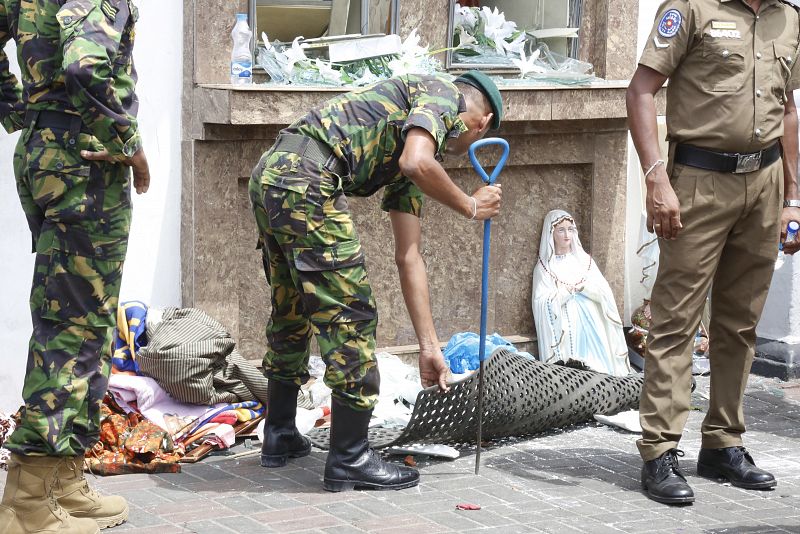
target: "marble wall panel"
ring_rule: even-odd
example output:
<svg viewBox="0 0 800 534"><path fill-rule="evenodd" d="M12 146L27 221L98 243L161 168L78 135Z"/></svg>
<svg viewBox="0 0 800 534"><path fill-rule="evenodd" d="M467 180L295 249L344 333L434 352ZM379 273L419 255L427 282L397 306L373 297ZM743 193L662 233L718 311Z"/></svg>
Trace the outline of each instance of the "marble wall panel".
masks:
<svg viewBox="0 0 800 534"><path fill-rule="evenodd" d="M505 334L533 334L533 324L530 306L531 279L544 215L551 209L562 208L573 213L580 228L588 228L591 215L591 165L563 165L519 166L506 169L501 176L504 192L504 211L493 223L493 230L489 326ZM482 239L483 225L465 219L436 202L427 201L423 220L423 255L426 262L431 290L431 303L436 327L442 342L458 331L475 331L479 328ZM378 347L416 343L416 337L406 310L393 257L393 238L388 215L380 210L380 194L368 199L352 198L350 204L356 227L366 255L368 272L379 310ZM238 308L236 326L240 351L250 359L261 359L265 346L264 328L270 311L269 294L259 255L254 249L256 234L249 209L246 180L238 179L238 229L235 233L233 253L224 261L231 264L225 275L235 279L226 305L211 308L224 312L230 307ZM451 176L462 189L470 191L479 185L472 169L452 169ZM215 285L202 290L210 298L217 293ZM582 237L587 249L591 249L591 234Z"/></svg>
<svg viewBox="0 0 800 534"><path fill-rule="evenodd" d="M636 39L631 37L636 35L638 25L638 0L614 0L613 7L608 10L608 16L606 20L606 53L605 78L611 80L621 80L630 79L636 66L637 60Z"/></svg>
<svg viewBox="0 0 800 534"><path fill-rule="evenodd" d="M230 68L231 32L236 20L235 14L248 12L248 0L190 0L192 11L187 11L193 18L193 33L185 35L184 43L186 48L194 51L194 83L200 84L223 83L230 83Z"/></svg>
<svg viewBox="0 0 800 534"><path fill-rule="evenodd" d="M620 313L624 302L624 283L625 263L624 252L626 211L627 177L626 157L627 133L621 132L597 135L595 142L593 173L592 212L592 242L596 244L592 251L592 255L611 286Z"/></svg>
<svg viewBox="0 0 800 534"><path fill-rule="evenodd" d="M412 30L417 29L417 33L421 38L421 44L429 46L431 50L439 50L447 46L447 33L449 17L449 0L399 0L398 31L400 36L404 38L409 35ZM439 54L439 59L444 62L443 54Z"/></svg>

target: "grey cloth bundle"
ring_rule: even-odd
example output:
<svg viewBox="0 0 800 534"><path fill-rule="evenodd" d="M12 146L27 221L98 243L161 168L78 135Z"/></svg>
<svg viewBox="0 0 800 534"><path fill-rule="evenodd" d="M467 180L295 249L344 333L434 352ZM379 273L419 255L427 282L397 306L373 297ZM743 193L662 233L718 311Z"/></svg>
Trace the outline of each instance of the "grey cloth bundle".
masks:
<svg viewBox="0 0 800 534"><path fill-rule="evenodd" d="M244 359L235 348L235 341L222 325L200 310L192 308L166 308L161 322L147 325L148 344L137 353L136 360L143 374L154 379L175 399L187 403L207 405L256 400L267 406L267 379L255 366Z"/></svg>

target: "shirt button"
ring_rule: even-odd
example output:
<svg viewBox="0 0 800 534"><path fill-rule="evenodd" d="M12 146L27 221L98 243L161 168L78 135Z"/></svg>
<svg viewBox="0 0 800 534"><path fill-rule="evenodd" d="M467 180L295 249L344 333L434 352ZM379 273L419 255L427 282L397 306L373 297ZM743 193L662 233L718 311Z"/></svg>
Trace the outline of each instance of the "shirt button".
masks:
<svg viewBox="0 0 800 534"><path fill-rule="evenodd" d="M64 166L62 162L57 162L55 166L57 170L62 170Z"/></svg>
<svg viewBox="0 0 800 534"><path fill-rule="evenodd" d="M726 49L722 51L722 56L726 58L730 55L730 54L729 50Z"/></svg>
<svg viewBox="0 0 800 534"><path fill-rule="evenodd" d="M755 93L757 97L761 97L762 95L762 91L757 89Z"/></svg>
<svg viewBox="0 0 800 534"><path fill-rule="evenodd" d="M755 134L757 137L761 137L762 133L762 131L761 129L757 129L755 130Z"/></svg>
<svg viewBox="0 0 800 534"><path fill-rule="evenodd" d="M756 54L756 58L759 59L761 59L762 55L760 52L757 52Z"/></svg>
<svg viewBox="0 0 800 534"><path fill-rule="evenodd" d="M786 58L786 62L787 64L791 64L793 60L791 56L787 56Z"/></svg>

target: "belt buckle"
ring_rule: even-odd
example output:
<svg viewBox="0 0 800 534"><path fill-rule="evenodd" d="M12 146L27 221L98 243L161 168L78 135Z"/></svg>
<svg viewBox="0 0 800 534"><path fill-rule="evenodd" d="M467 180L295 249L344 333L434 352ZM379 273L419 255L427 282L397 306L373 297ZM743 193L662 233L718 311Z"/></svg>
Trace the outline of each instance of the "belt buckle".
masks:
<svg viewBox="0 0 800 534"><path fill-rule="evenodd" d="M749 154L737 154L737 164L734 173L748 173L756 171L761 168L762 151Z"/></svg>

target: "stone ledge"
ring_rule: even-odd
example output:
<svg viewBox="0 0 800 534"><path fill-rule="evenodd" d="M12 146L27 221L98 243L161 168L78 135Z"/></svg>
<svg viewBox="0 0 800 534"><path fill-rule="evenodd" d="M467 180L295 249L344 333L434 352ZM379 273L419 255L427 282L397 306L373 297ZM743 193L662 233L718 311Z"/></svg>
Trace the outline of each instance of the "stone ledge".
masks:
<svg viewBox="0 0 800 534"><path fill-rule="evenodd" d="M789 344L764 338L757 338L754 359L751 372L756 375L787 380L800 378L800 344Z"/></svg>

